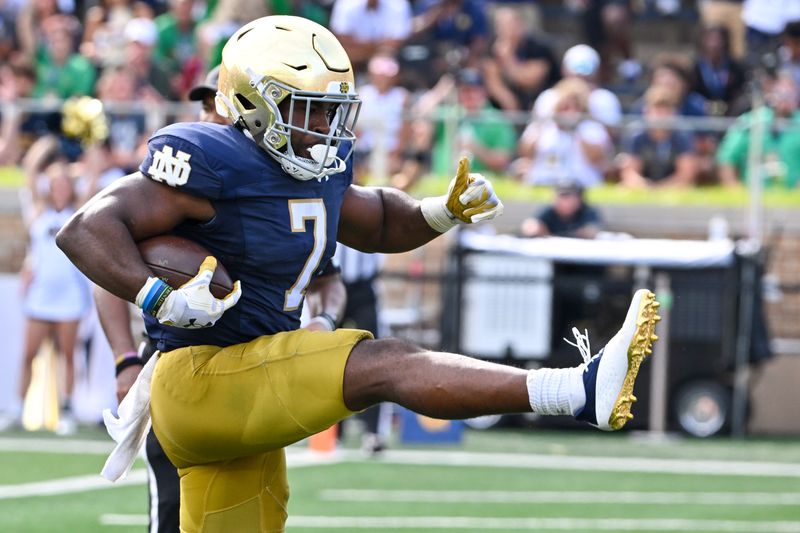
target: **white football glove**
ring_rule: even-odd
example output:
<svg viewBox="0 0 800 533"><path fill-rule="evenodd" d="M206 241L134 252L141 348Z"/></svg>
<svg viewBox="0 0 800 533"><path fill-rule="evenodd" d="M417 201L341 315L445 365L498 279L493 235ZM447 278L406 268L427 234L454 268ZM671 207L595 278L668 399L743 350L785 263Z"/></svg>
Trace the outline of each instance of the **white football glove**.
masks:
<svg viewBox="0 0 800 533"><path fill-rule="evenodd" d="M215 298L210 291L210 285L217 262L214 257L208 256L203 262L199 268L198 274L179 288L170 292L155 314L159 322L168 325L182 328L193 329L211 327L220 319L223 313L235 305L241 296L241 285L239 281L235 282L232 291L222 299ZM143 291L149 287L147 283L142 290Z"/></svg>
<svg viewBox="0 0 800 533"><path fill-rule="evenodd" d="M490 181L480 174L476 173L469 173L469 162L467 158L461 158L456 176L450 183L448 193L443 196L423 199L421 203L422 214L432 228L442 233L446 232L460 222L469 224L492 219L502 214L503 210L503 204L497 196Z"/></svg>

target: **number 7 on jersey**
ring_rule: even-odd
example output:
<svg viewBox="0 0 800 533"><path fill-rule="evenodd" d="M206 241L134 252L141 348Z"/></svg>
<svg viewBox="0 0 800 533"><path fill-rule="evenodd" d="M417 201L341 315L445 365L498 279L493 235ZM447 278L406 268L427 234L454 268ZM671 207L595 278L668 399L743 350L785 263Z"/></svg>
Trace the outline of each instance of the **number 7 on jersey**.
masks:
<svg viewBox="0 0 800 533"><path fill-rule="evenodd" d="M285 293L284 311L294 311L300 306L313 274L319 266L327 243L326 210L322 199L304 199L302 200L289 200L288 205L292 232L306 232L306 220L311 220L313 224L314 245L295 283Z"/></svg>

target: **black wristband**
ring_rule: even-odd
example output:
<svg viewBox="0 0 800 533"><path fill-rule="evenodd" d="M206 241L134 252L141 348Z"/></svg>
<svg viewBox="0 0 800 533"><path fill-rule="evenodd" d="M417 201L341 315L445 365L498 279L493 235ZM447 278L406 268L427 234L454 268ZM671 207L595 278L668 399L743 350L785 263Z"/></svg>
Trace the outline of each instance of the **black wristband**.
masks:
<svg viewBox="0 0 800 533"><path fill-rule="evenodd" d="M118 377L121 372L127 368L133 366L143 366L144 362L138 357L128 357L123 359L116 364L115 371L115 376Z"/></svg>
<svg viewBox="0 0 800 533"><path fill-rule="evenodd" d="M331 330L336 330L338 326L338 320L333 316L328 313L324 312L320 312L322 313L317 314L315 318L317 317L321 317L329 322L331 326Z"/></svg>

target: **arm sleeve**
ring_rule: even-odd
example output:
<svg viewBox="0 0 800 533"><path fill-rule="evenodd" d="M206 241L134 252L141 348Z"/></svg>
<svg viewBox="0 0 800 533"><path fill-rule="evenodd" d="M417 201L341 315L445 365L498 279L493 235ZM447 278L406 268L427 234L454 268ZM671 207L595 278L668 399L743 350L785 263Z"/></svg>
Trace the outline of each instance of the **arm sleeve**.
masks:
<svg viewBox="0 0 800 533"><path fill-rule="evenodd" d="M617 96L605 89L600 88L592 91L589 97L588 106L589 112L594 118L607 125L612 126L620 125L622 114L621 104Z"/></svg>
<svg viewBox="0 0 800 533"><path fill-rule="evenodd" d="M580 123L577 128L577 132L580 139L589 144L594 145L604 145L610 143L610 138L604 126L598 122L587 120Z"/></svg>
<svg viewBox="0 0 800 533"><path fill-rule="evenodd" d="M551 88L541 93L534 102L533 112L534 118L539 119L552 118L556 102L556 92Z"/></svg>
<svg viewBox="0 0 800 533"><path fill-rule="evenodd" d="M196 196L213 200L220 199L222 194L222 183L220 177L211 167L204 151L194 144L180 137L166 134L157 135L148 140L148 152L139 169L144 175L156 181L162 182Z"/></svg>

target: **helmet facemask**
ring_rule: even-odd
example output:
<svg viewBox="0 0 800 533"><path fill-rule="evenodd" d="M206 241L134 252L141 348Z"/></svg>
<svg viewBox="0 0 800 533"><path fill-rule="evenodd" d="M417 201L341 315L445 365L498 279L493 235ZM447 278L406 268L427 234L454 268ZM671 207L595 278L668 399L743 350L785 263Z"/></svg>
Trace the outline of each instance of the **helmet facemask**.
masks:
<svg viewBox="0 0 800 533"><path fill-rule="evenodd" d="M294 178L300 180L321 179L345 170L345 161L352 154L356 137L353 132L358 118L361 103L349 82L330 82L326 92L300 91L269 77L263 77L248 69L251 85L265 105L265 110L241 97L239 103L244 107L240 114L222 93L218 93L218 106L221 102L230 116L231 109L235 112L234 123L240 123L257 144L279 162L284 170ZM333 113L327 118L329 128L327 133L314 132L309 128L311 120L311 109L314 104L332 104ZM293 132L317 138L319 142L311 146L308 154L296 154L291 142ZM293 124L296 109L305 109L302 124ZM341 143L350 143L347 153L338 155ZM285 118L281 112L280 106L288 97L288 106ZM252 110L252 116L248 117L248 108Z"/></svg>

